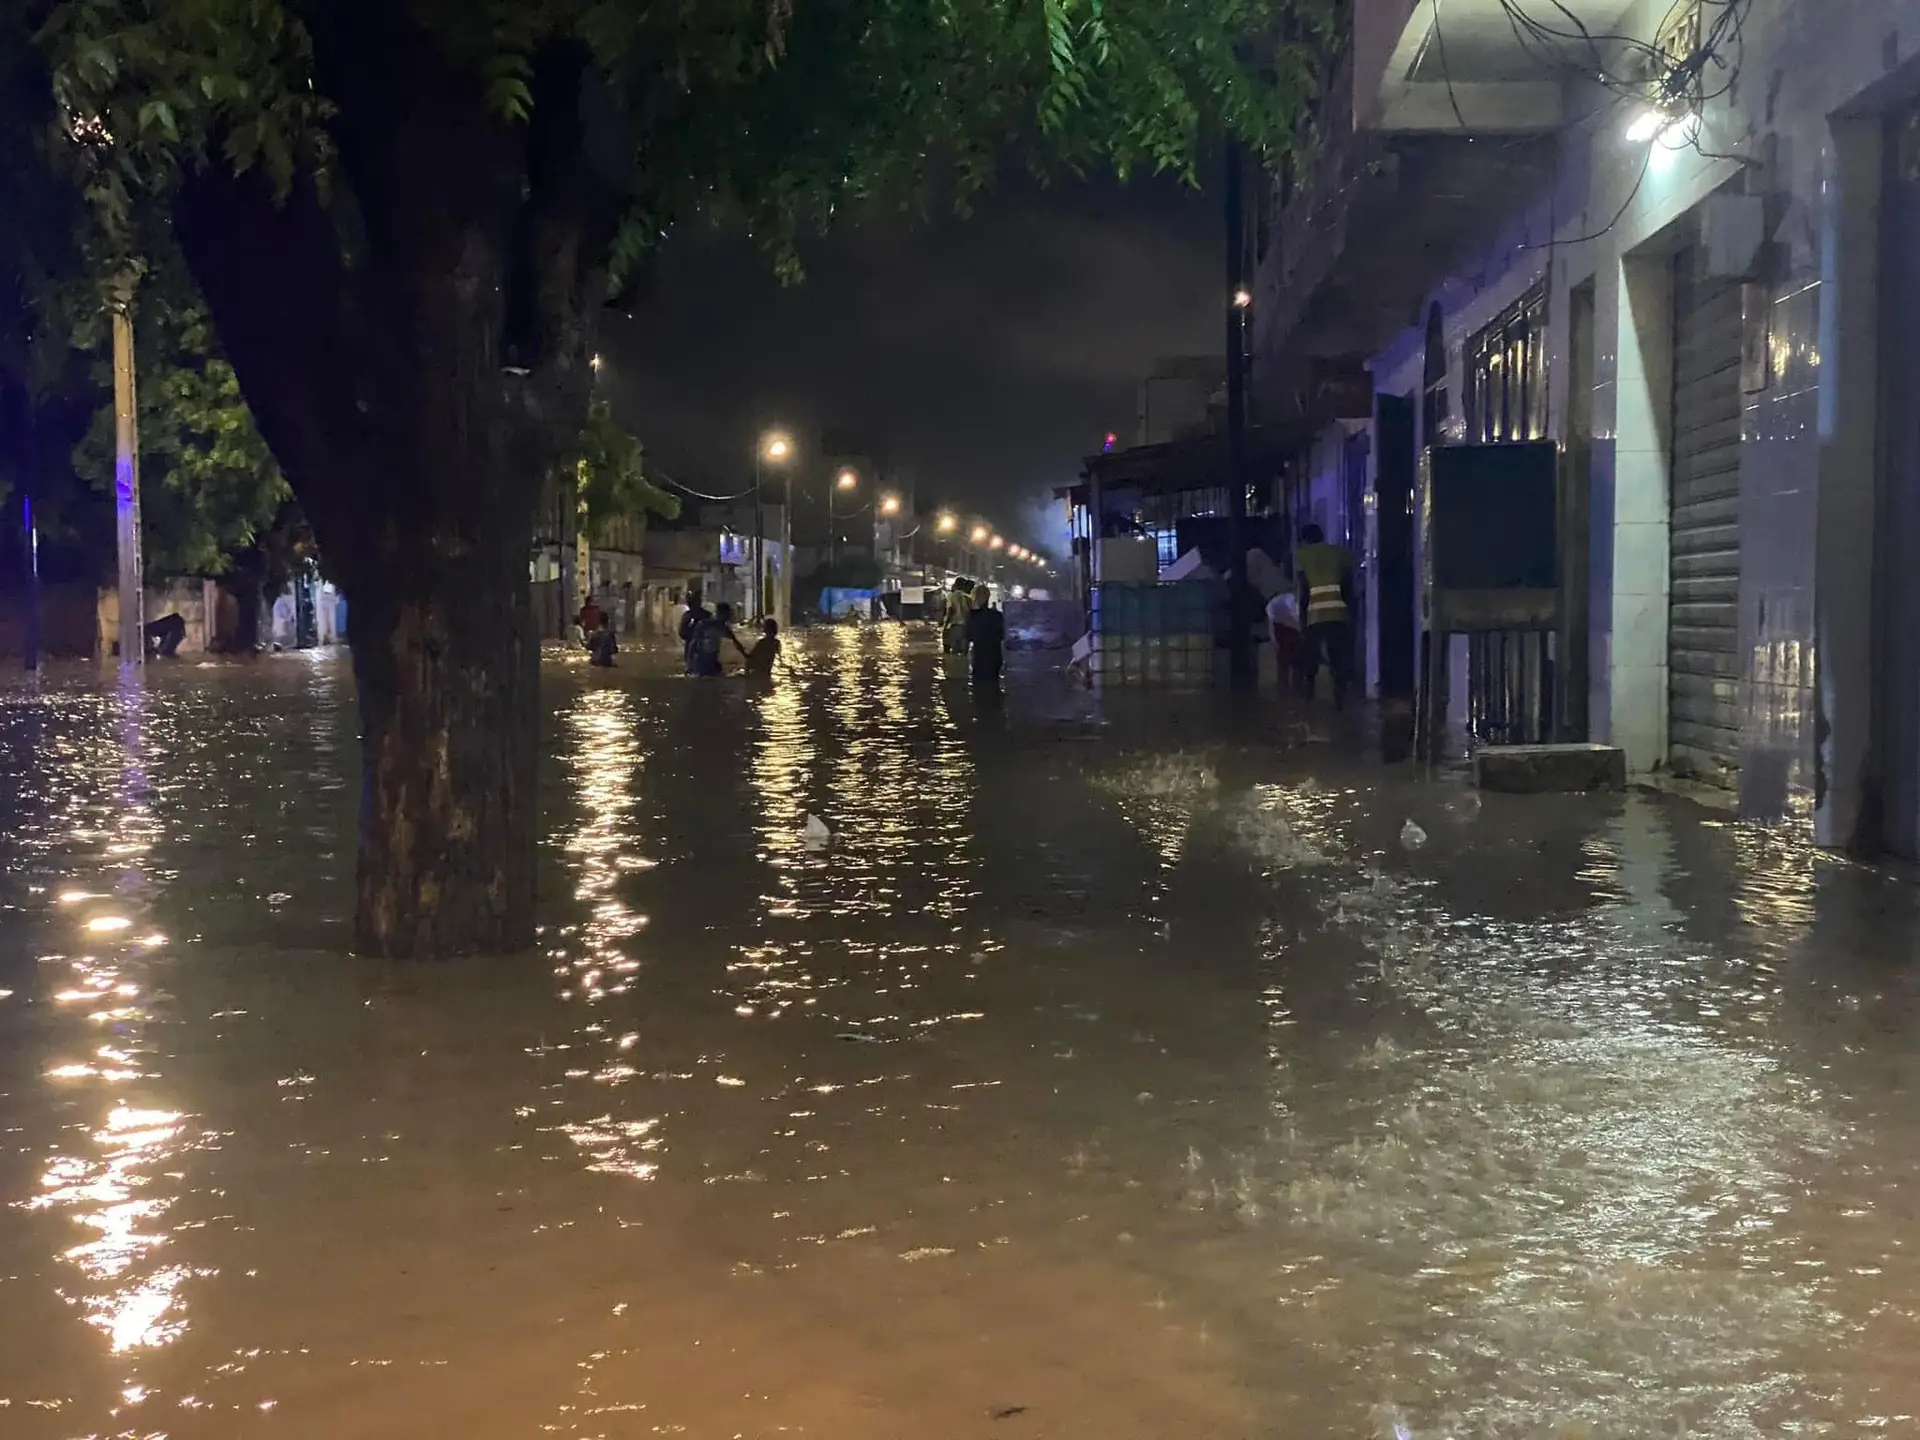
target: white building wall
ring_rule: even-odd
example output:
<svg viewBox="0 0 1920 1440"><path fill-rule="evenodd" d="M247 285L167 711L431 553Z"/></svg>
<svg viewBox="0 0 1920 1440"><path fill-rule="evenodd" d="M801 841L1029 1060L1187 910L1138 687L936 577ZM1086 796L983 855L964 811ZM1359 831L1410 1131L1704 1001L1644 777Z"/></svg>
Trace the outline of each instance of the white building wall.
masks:
<svg viewBox="0 0 1920 1440"><path fill-rule="evenodd" d="M1666 760L1670 309L1668 256L1689 237L1703 201L1724 187L1763 195L1775 256L1766 281L1746 288L1749 364L1741 476L1742 801L1750 814L1811 813L1822 840L1844 843L1859 822L1871 727L1875 403L1879 114L1920 92L1920 10L1909 0L1758 0L1750 10L1737 71L1725 95L1709 104L1695 147L1649 149L1625 140L1626 110L1602 98L1600 115L1565 133L1553 190L1522 202L1495 243L1435 289L1448 351L1450 413L1460 414L1463 343L1546 275L1549 281L1549 434L1567 439L1569 294L1591 281L1594 304L1590 710L1595 737L1623 745L1635 772L1657 771ZM1425 331L1412 325L1371 359L1376 392L1421 398ZM1617 29L1649 37L1671 0L1642 0Z"/></svg>

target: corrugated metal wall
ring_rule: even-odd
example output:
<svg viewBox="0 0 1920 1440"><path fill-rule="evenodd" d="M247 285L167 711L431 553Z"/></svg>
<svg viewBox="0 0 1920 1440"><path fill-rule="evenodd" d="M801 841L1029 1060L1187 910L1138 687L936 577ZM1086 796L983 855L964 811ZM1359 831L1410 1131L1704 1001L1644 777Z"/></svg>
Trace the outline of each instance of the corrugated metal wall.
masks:
<svg viewBox="0 0 1920 1440"><path fill-rule="evenodd" d="M1742 400L1740 384L1743 314L1740 284L1701 275L1700 251L1689 247L1675 260L1674 398L1671 485L1669 652L1669 764L1676 773L1729 786L1737 777L1740 741L1738 623L1740 571L1739 512Z"/></svg>

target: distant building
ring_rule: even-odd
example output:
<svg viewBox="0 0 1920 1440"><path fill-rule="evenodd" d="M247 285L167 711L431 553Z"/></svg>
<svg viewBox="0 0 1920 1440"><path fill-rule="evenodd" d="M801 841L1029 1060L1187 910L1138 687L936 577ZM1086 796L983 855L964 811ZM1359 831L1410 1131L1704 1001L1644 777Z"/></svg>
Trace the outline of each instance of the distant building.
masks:
<svg viewBox="0 0 1920 1440"><path fill-rule="evenodd" d="M582 601L589 595L614 617L615 627L623 634L632 632L645 578L644 547L648 527L644 516L616 516L602 522L589 537L580 533L577 495L557 476L543 488L531 541L529 577L533 588L538 633L545 639L567 639ZM587 567L584 575L578 570L584 553Z"/></svg>
<svg viewBox="0 0 1920 1440"><path fill-rule="evenodd" d="M1137 420L1134 445L1151 446L1197 437L1219 428L1224 412L1225 362L1220 355L1157 358L1137 386Z"/></svg>

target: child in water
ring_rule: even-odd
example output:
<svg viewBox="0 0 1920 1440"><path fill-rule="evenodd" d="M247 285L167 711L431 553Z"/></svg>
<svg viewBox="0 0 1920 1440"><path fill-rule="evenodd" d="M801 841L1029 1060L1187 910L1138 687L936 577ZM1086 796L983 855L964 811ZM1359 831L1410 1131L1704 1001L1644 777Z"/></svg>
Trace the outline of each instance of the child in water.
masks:
<svg viewBox="0 0 1920 1440"><path fill-rule="evenodd" d="M612 616L602 611L595 628L588 636L588 645L591 665L612 668L618 647Z"/></svg>
<svg viewBox="0 0 1920 1440"><path fill-rule="evenodd" d="M751 677L770 677L782 651L778 621L772 618L764 620L762 637L746 655L745 674Z"/></svg>

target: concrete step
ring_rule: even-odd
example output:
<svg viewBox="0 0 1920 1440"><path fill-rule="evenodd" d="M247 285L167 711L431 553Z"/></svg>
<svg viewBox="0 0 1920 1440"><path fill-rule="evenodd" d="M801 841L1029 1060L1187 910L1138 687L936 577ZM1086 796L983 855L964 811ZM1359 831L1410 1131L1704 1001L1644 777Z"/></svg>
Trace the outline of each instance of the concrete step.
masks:
<svg viewBox="0 0 1920 1440"><path fill-rule="evenodd" d="M1507 794L1580 793L1603 790L1623 790L1626 782L1625 753L1617 747L1585 743L1496 746L1482 747L1474 756L1475 783L1483 789Z"/></svg>

